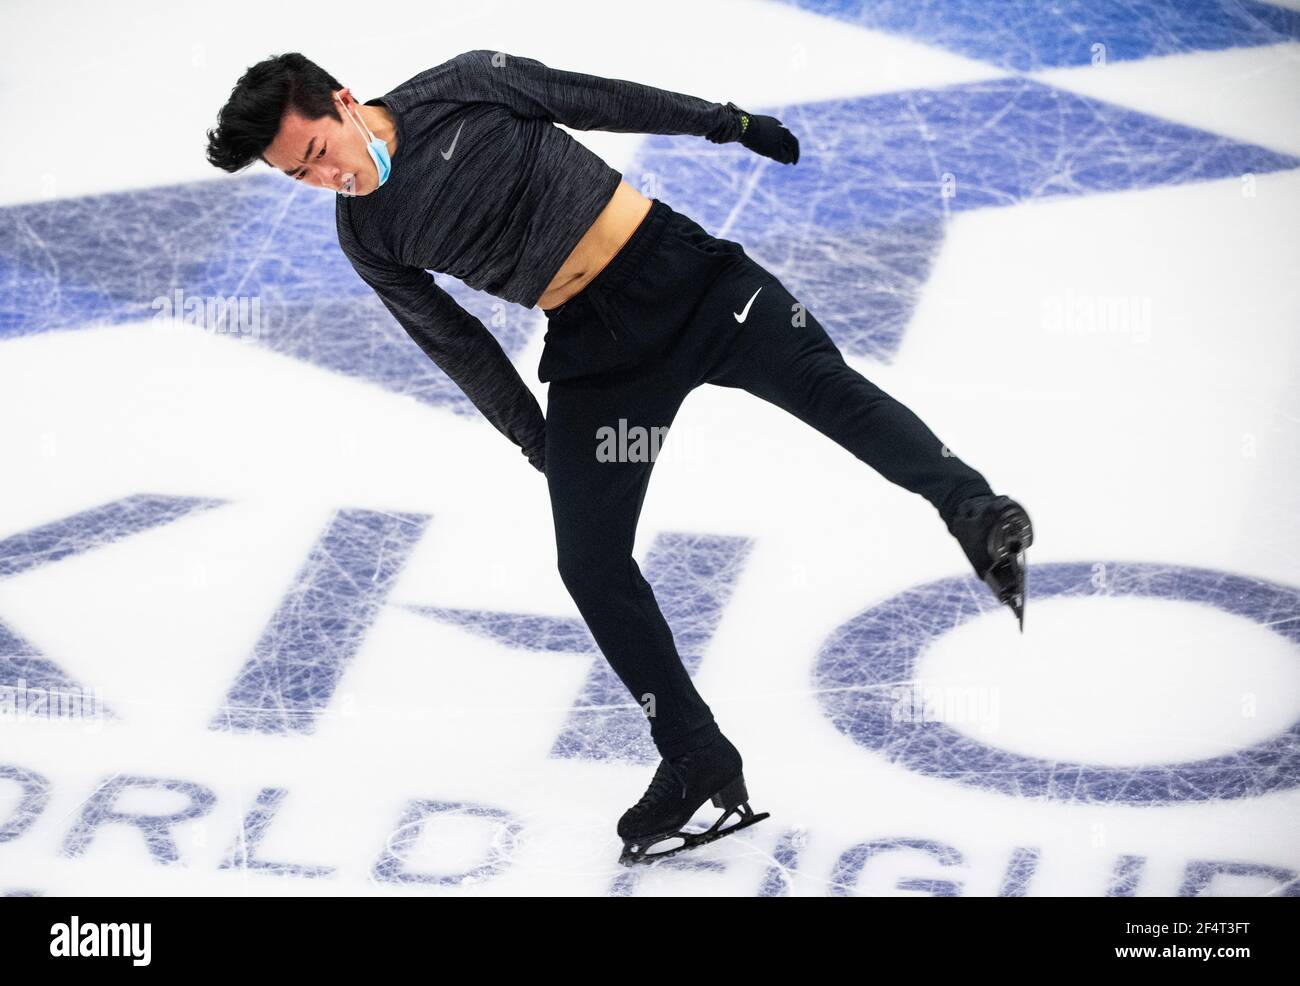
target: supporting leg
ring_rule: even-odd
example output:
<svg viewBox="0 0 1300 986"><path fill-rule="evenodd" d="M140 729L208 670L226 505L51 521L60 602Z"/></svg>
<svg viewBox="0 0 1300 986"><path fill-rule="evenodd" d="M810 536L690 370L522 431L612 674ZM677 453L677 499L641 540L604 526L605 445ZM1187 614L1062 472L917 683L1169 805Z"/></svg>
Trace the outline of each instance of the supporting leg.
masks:
<svg viewBox="0 0 1300 986"><path fill-rule="evenodd" d="M552 382L548 393L546 471L554 519L559 573L604 657L637 702L653 713L649 719L652 738L664 757L673 757L706 743L720 732L709 708L693 686L652 589L632 555L636 530L654 462L616 455L625 461L600 461L601 429L611 429L614 436L634 428L668 428L688 390L667 371L642 370L573 382ZM630 443L615 452L636 452Z"/></svg>

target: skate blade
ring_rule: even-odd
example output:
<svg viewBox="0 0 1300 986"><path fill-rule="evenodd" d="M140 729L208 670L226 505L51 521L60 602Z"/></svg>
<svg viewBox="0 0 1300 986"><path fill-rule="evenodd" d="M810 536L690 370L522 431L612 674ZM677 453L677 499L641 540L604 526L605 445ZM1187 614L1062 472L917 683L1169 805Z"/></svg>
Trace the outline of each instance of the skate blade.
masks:
<svg viewBox="0 0 1300 986"><path fill-rule="evenodd" d="M984 581L1000 603L1009 606L1018 621L1020 632L1024 632L1024 618L1026 591L1027 567L1026 553L1023 547L1014 557L1014 561L1005 558L994 566L986 573Z"/></svg>
<svg viewBox="0 0 1300 986"><path fill-rule="evenodd" d="M770 813L754 813L747 803L726 811L708 830L695 832L687 831L670 832L634 842L626 843L618 862L627 866L651 864L660 860L717 840L770 817ZM657 852L649 852L653 847L661 843L678 837L684 840L681 845ZM737 822L724 828L723 824L734 813L740 818Z"/></svg>
<svg viewBox="0 0 1300 986"><path fill-rule="evenodd" d="M1027 513L1020 504L1005 497L1004 502L998 509L995 521L988 534L985 547L992 564L983 576L983 580L1001 604L1007 605L1017 619L1020 632L1024 633L1024 616L1026 589L1026 550L1034 541L1032 524Z"/></svg>

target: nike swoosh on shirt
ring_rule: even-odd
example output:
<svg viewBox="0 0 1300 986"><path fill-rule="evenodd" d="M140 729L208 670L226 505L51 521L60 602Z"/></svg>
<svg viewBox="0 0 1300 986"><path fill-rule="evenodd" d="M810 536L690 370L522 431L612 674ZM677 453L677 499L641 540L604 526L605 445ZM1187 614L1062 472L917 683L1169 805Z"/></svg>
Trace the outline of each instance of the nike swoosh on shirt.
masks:
<svg viewBox="0 0 1300 986"><path fill-rule="evenodd" d="M450 147L441 152L445 160L449 160L452 154L453 153L462 128L463 130L464 121L462 121Z"/></svg>
<svg viewBox="0 0 1300 986"><path fill-rule="evenodd" d="M754 300L762 288L760 287L749 300L740 313L732 313L738 323L743 323L746 319L750 308Z"/></svg>

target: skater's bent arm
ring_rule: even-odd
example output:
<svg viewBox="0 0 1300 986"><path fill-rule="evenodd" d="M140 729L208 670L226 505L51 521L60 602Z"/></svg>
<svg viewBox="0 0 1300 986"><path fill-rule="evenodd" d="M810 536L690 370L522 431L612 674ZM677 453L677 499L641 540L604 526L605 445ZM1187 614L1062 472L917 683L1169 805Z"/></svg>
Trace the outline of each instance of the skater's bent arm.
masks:
<svg viewBox="0 0 1300 986"><path fill-rule="evenodd" d="M576 130L599 130L628 133L699 135L719 144L739 140L742 130L738 114L725 105L684 94L629 81L552 68L533 58L481 49L462 53L446 63L448 70L436 88L453 100L502 102L519 116L545 118Z"/></svg>
<svg viewBox="0 0 1300 986"><path fill-rule="evenodd" d="M479 319L464 309L424 269L384 265L374 261L354 246L344 250L357 273L374 291L407 333L500 432L516 444L533 465L541 471L544 462L545 420L538 403L499 344Z"/></svg>

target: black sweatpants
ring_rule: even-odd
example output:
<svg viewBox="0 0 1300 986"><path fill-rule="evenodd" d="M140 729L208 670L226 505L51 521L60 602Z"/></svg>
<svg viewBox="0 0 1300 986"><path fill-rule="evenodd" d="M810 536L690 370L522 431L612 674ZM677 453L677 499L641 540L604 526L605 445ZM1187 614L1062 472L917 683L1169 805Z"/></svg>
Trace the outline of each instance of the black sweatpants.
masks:
<svg viewBox="0 0 1300 986"><path fill-rule="evenodd" d="M946 524L963 498L992 491L982 475L949 452L919 417L850 367L816 319L736 242L715 237L656 198L648 214L619 252L580 293L551 311L538 376L547 383L546 472L554 520L559 573L602 653L649 718L651 736L662 756L671 757L709 742L719 731L709 707L693 687L653 593L632 555L637 524L654 463L648 454L654 439L636 445L638 427L647 438L670 426L686 395L703 383L739 388L782 408L826 435L892 482L928 499Z"/></svg>

